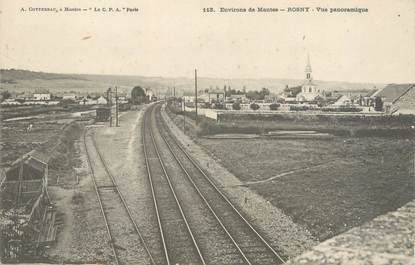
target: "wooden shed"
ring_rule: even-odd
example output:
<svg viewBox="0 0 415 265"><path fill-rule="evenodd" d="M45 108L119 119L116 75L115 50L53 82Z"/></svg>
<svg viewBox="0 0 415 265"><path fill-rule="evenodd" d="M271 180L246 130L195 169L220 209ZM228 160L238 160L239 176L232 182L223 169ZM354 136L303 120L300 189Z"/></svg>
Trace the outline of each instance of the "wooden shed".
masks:
<svg viewBox="0 0 415 265"><path fill-rule="evenodd" d="M108 107L101 107L96 109L96 121L104 122L109 120L111 113L111 109Z"/></svg>

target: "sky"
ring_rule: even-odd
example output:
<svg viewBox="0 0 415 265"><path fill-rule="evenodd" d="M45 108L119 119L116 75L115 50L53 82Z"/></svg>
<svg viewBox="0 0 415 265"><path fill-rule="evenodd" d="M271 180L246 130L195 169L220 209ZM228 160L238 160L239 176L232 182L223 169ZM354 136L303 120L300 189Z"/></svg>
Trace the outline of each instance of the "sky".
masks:
<svg viewBox="0 0 415 265"><path fill-rule="evenodd" d="M150 1L134 0L64 0L60 1L50 0L0 0L0 68L12 68L46 72L131 75L175 77L191 77L196 67L200 76L222 78L303 78L307 55L310 55L314 78L320 80L360 82L395 83L415 82L415 0L316 1L244 0L235 1L165 0ZM222 7L246 8L259 6L283 8L308 6L313 7L355 7L368 8L368 13L289 13L285 12L271 13L203 13L202 8L212 7L217 11ZM21 12L30 7L78 7L82 8L107 7L137 7L139 12L118 14L98 12Z"/></svg>

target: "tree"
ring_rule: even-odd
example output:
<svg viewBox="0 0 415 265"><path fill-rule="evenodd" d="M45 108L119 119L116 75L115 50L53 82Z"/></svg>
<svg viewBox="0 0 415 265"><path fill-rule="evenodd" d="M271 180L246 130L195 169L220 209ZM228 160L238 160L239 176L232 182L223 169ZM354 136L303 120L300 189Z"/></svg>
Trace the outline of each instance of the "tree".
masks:
<svg viewBox="0 0 415 265"><path fill-rule="evenodd" d="M11 97L11 93L7 90L3 91L1 93L2 98L5 99L9 99Z"/></svg>
<svg viewBox="0 0 415 265"><path fill-rule="evenodd" d="M139 86L136 86L132 89L131 93L131 97L132 103L136 105L144 103L146 96L146 94L143 88Z"/></svg>
<svg viewBox="0 0 415 265"><path fill-rule="evenodd" d="M269 106L270 110L277 110L280 106L280 104L276 103L274 103Z"/></svg>
<svg viewBox="0 0 415 265"><path fill-rule="evenodd" d="M232 104L232 109L235 110L240 110L241 108L240 103L238 102L236 102Z"/></svg>
<svg viewBox="0 0 415 265"><path fill-rule="evenodd" d="M319 107L322 107L326 105L327 101L326 99L320 96L316 96L314 100Z"/></svg>
<svg viewBox="0 0 415 265"><path fill-rule="evenodd" d="M247 92L246 97L252 100L262 100L266 97L265 96L270 94L270 92L267 88L263 87L260 91L251 91Z"/></svg>
<svg viewBox="0 0 415 265"><path fill-rule="evenodd" d="M260 92L260 94L264 96L265 98L265 96L270 94L270 93L269 89L268 89L264 87L263 87Z"/></svg>
<svg viewBox="0 0 415 265"><path fill-rule="evenodd" d="M284 90L284 92L288 94L293 97L294 97L301 92L302 88L301 86L292 87L288 87L288 85Z"/></svg>
<svg viewBox="0 0 415 265"><path fill-rule="evenodd" d="M230 89L226 90L226 97L228 97L235 94L238 94L236 90L234 89L229 88L231 87L227 87Z"/></svg>
<svg viewBox="0 0 415 265"><path fill-rule="evenodd" d="M248 93L247 91L246 97L251 100L262 100L264 97L257 91L249 91Z"/></svg>
<svg viewBox="0 0 415 265"><path fill-rule="evenodd" d="M258 110L260 107L258 104L254 103L253 102L250 106L251 109L254 110Z"/></svg>

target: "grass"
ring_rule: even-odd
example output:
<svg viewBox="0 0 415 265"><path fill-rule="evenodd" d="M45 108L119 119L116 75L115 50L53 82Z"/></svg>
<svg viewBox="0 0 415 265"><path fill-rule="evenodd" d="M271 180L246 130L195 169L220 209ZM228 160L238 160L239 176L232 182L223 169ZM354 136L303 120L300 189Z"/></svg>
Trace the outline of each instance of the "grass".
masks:
<svg viewBox="0 0 415 265"><path fill-rule="evenodd" d="M72 104L70 105L57 105L53 106L39 105L11 107L2 107L0 110L0 116L2 120L19 117L32 116L43 114L71 113L72 112L90 110L92 106L86 105L87 106L76 104Z"/></svg>
<svg viewBox="0 0 415 265"><path fill-rule="evenodd" d="M292 217L294 221L303 224L319 239L323 240L331 237L382 214L397 208L415 197L413 191L415 187L414 168L414 140L379 138L345 138L337 137L332 140L319 140L303 139L293 140L259 139L226 140L220 139L199 139L198 142L206 148L219 159L224 166L258 193ZM293 173L281 176L269 181L267 179L293 170Z"/></svg>

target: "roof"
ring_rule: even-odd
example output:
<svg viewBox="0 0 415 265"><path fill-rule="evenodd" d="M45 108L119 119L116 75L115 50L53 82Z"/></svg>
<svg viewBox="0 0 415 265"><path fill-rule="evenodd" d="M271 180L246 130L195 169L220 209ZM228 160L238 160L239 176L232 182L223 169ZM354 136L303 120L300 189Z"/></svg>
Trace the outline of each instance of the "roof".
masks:
<svg viewBox="0 0 415 265"><path fill-rule="evenodd" d="M372 98L373 97L379 96L383 98L385 102L392 102L392 103L407 92L412 88L415 86L415 84L390 84L372 94Z"/></svg>
<svg viewBox="0 0 415 265"><path fill-rule="evenodd" d="M50 157L46 153L38 151L39 150L33 150L26 154L28 155L42 163L47 164L49 161Z"/></svg>
<svg viewBox="0 0 415 265"><path fill-rule="evenodd" d="M415 86L412 86L409 90L398 98L394 103L395 106L398 107L398 113L405 114L415 114Z"/></svg>
<svg viewBox="0 0 415 265"><path fill-rule="evenodd" d="M47 163L39 152L32 151L13 162L12 166L6 171L6 176L8 180L17 180L19 175L20 167L23 162L23 176L24 180L35 179L39 179L44 176L47 165Z"/></svg>
<svg viewBox="0 0 415 265"><path fill-rule="evenodd" d="M239 97L246 97L246 95L244 94L232 94L227 97L229 98L234 97L238 98Z"/></svg>
<svg viewBox="0 0 415 265"><path fill-rule="evenodd" d="M365 96L367 97L371 97L372 96L378 91L380 90L377 89L373 89L369 91L368 92Z"/></svg>
<svg viewBox="0 0 415 265"><path fill-rule="evenodd" d="M19 164L23 161L32 160L37 160L38 162L46 165L47 164L49 159L46 154L44 154L36 150L32 150L16 160L12 163L12 167L13 167L18 164Z"/></svg>

